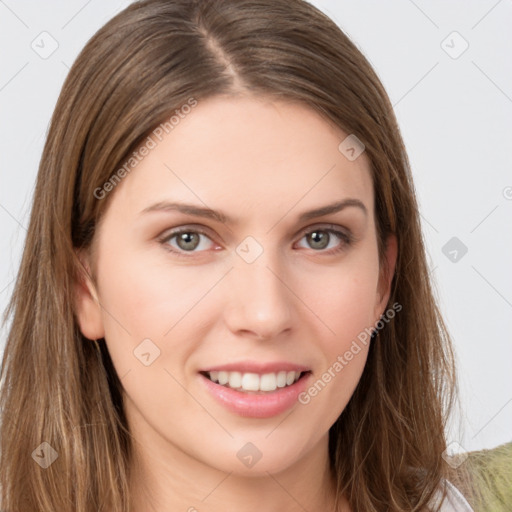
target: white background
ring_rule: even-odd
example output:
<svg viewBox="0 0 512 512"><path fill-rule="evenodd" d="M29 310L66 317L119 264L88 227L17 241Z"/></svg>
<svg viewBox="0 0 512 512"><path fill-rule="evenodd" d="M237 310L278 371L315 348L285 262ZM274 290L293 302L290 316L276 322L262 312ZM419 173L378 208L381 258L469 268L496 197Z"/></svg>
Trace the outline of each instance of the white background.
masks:
<svg viewBox="0 0 512 512"><path fill-rule="evenodd" d="M449 1L396 0L384 2L376 0L319 0L312 2L333 18L369 59L379 75L393 103L410 158L418 194L431 267L443 312L455 343L459 368L463 410L460 417L464 431L450 430L449 437L467 450L490 448L512 440L512 268L512 56L512 4L511 0ZM37 169L52 111L70 65L92 34L130 2L115 0L45 0L0 0L0 311L5 310L21 256ZM40 44L46 30L59 46L46 60L40 57L30 46ZM456 263L443 253L443 247L454 236L467 247L466 255L457 249ZM0 347L4 346L7 330L5 325L0 334ZM50 39L46 39L45 48L50 48Z"/></svg>

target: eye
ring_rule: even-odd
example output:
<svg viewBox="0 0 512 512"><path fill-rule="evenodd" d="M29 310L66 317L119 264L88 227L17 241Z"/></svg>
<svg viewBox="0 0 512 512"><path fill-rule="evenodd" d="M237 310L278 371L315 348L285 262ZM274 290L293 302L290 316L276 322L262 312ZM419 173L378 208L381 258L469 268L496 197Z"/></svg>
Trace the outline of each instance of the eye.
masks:
<svg viewBox="0 0 512 512"><path fill-rule="evenodd" d="M186 228L182 228L167 234L159 240L166 249L174 253L181 255L188 253L201 252L208 249L213 243L209 236L204 232L196 229Z"/></svg>
<svg viewBox="0 0 512 512"><path fill-rule="evenodd" d="M304 238L311 248L318 252L325 252L328 254L334 254L345 250L353 241L352 236L348 233L332 227L319 227L305 232L301 240Z"/></svg>
<svg viewBox="0 0 512 512"><path fill-rule="evenodd" d="M162 236L159 240L165 249L179 256L191 256L195 253L203 252L213 248L219 248L205 231L195 228L185 226L175 230ZM334 226L327 227L318 227L310 230L303 233L301 240L305 239L310 247L316 251L328 254L335 254L345 250L353 242L353 238L350 232L345 232Z"/></svg>

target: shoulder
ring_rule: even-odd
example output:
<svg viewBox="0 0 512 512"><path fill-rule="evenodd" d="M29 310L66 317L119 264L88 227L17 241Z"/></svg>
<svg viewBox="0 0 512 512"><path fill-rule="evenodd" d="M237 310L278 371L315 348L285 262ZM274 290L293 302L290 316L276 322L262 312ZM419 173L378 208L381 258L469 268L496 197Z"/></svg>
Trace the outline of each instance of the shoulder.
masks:
<svg viewBox="0 0 512 512"><path fill-rule="evenodd" d="M444 485L446 489L446 496L442 503L440 510L440 512L474 512L474 511L462 494L454 485L447 480L443 480L442 484L435 497L434 505L437 506L441 500L443 493L442 485Z"/></svg>

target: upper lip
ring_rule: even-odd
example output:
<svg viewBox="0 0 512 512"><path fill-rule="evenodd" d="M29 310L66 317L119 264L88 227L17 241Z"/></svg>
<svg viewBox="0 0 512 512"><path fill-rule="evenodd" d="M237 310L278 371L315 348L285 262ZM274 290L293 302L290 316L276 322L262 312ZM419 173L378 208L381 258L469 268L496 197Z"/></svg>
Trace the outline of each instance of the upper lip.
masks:
<svg viewBox="0 0 512 512"><path fill-rule="evenodd" d="M242 361L226 364L222 364L202 369L201 372L224 371L231 372L238 371L242 373L254 373L259 374L272 373L276 373L280 371L290 371L305 372L311 370L306 366L289 362L279 361L262 363L264 362L248 361Z"/></svg>

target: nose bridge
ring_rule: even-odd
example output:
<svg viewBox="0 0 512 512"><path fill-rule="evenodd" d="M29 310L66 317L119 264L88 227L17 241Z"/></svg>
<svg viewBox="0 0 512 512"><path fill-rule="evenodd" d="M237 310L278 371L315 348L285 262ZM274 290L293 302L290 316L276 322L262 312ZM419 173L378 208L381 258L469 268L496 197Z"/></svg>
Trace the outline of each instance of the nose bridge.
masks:
<svg viewBox="0 0 512 512"><path fill-rule="evenodd" d="M285 262L280 258L277 252L256 244L251 239L239 245L236 252L233 271L229 274L230 304L226 311L228 324L233 331L249 331L258 337L272 338L291 326L292 314L292 295L286 284Z"/></svg>

